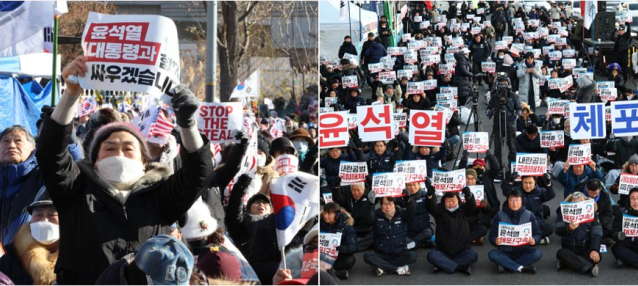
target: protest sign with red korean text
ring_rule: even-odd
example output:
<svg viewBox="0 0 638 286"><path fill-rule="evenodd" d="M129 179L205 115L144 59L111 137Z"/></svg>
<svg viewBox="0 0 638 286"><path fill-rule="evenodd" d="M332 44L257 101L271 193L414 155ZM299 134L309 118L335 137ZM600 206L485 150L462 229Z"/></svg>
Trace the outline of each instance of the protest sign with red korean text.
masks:
<svg viewBox="0 0 638 286"><path fill-rule="evenodd" d="M568 223L575 222L582 224L594 221L594 207L595 201L591 199L578 202L561 202L560 207L563 221Z"/></svg>
<svg viewBox="0 0 638 286"><path fill-rule="evenodd" d="M558 114L563 115L565 112L565 103L567 103L570 101L566 100L559 100L548 98L548 112L550 115L554 114Z"/></svg>
<svg viewBox="0 0 638 286"><path fill-rule="evenodd" d="M375 193L376 197L401 197L405 188L405 174L401 173L393 173L387 172L385 173L377 173L373 175L372 184L372 189Z"/></svg>
<svg viewBox="0 0 638 286"><path fill-rule="evenodd" d="M159 97L163 94L173 95L171 91L180 81L179 41L176 26L172 20L163 16L149 15L107 15L90 11L82 38L82 46L85 56L89 59L86 63L87 71L86 76L78 78L83 89L141 92L148 93L155 97Z"/></svg>
<svg viewBox="0 0 638 286"><path fill-rule="evenodd" d="M368 174L367 163L365 162L355 162L341 161L339 169L339 176L341 179L341 185L346 186L351 185L355 183L364 182Z"/></svg>
<svg viewBox="0 0 638 286"><path fill-rule="evenodd" d="M445 192L458 192L462 190L466 185L466 174L464 169L451 171L442 171L435 169L432 172L432 184L436 191Z"/></svg>
<svg viewBox="0 0 638 286"><path fill-rule="evenodd" d="M499 222L498 233L498 238L500 238L501 244L503 246L519 246L528 245L533 235L531 222L519 225L516 225L503 222Z"/></svg>
<svg viewBox="0 0 638 286"><path fill-rule="evenodd" d="M540 135L541 147L544 148L563 148L564 146L564 131L562 130L542 130L540 131Z"/></svg>
<svg viewBox="0 0 638 286"><path fill-rule="evenodd" d="M405 173L405 183L424 182L427 175L427 169L425 160L408 160L404 161L397 161L394 167L393 171L396 173Z"/></svg>
<svg viewBox="0 0 638 286"><path fill-rule="evenodd" d="M516 153L516 171L522 176L542 176L547 170L547 154L529 153Z"/></svg>
<svg viewBox="0 0 638 286"><path fill-rule="evenodd" d="M470 153L486 153L489 148L489 137L488 132L463 132L463 137L462 141L464 150L466 150Z"/></svg>
<svg viewBox="0 0 638 286"><path fill-rule="evenodd" d="M351 75L353 76L346 76L342 77L342 86L345 88L357 88L358 86L358 79L356 75Z"/></svg>
<svg viewBox="0 0 638 286"><path fill-rule="evenodd" d="M568 152L568 161L571 166L577 165L588 165L591 160L591 146L588 142L588 144L570 144Z"/></svg>
<svg viewBox="0 0 638 286"><path fill-rule="evenodd" d="M373 142L386 140L390 140L394 138L392 130L394 122L393 112L392 111L392 106L388 104L383 105L363 106L357 106L357 117L359 137L360 137L362 142Z"/></svg>
<svg viewBox="0 0 638 286"><path fill-rule="evenodd" d="M625 233L626 237L638 237L638 217L629 215L627 214L623 214L622 229L623 232Z"/></svg>
<svg viewBox="0 0 638 286"><path fill-rule="evenodd" d="M320 253L326 254L337 259L339 251L336 249L341 245L342 234L341 232L333 233L319 232L319 249Z"/></svg>
<svg viewBox="0 0 638 286"><path fill-rule="evenodd" d="M347 145L349 141L348 124L347 120L348 118L348 114L346 110L341 112L321 113L319 115L319 125L321 132L319 132L319 147L322 148L341 147Z"/></svg>
<svg viewBox="0 0 638 286"><path fill-rule="evenodd" d="M415 146L427 146L440 147L445 138L445 114L441 111L432 111L410 110L409 143ZM380 140L378 139L374 141Z"/></svg>
<svg viewBox="0 0 638 286"><path fill-rule="evenodd" d="M618 189L618 193L624 195L628 195L630 190L636 187L638 187L638 175L634 175L627 173L621 173L619 183Z"/></svg>

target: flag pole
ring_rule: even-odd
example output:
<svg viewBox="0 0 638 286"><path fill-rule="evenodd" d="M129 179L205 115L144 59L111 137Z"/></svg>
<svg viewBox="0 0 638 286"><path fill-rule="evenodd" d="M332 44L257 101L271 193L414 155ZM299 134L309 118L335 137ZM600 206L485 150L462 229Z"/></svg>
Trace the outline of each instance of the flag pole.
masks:
<svg viewBox="0 0 638 286"><path fill-rule="evenodd" d="M351 17L350 0L348 0L347 4L348 6L348 11L349 25L349 29L351 35L352 33L352 28Z"/></svg>
<svg viewBox="0 0 638 286"><path fill-rule="evenodd" d="M282 248L281 249L281 253L283 265L283 269L285 270L287 269L286 262L285 247L284 247Z"/></svg>
<svg viewBox="0 0 638 286"><path fill-rule="evenodd" d="M57 64L58 44L58 21L59 15L54 15L53 36L53 66L52 77L51 82L52 80L51 93L51 106L55 106L56 103L55 100L58 91L57 84L57 68L58 62Z"/></svg>

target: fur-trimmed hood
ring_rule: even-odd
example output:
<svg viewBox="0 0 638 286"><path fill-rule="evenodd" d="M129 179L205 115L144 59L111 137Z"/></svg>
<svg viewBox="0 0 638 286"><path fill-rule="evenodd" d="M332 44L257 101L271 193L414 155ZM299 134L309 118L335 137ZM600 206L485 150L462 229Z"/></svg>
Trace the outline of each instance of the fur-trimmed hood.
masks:
<svg viewBox="0 0 638 286"><path fill-rule="evenodd" d="M153 163L147 164L147 168L144 175L136 182L130 186L131 193L138 191L151 186L165 179L171 175L172 171L171 167L165 164L155 162ZM92 164L85 160L84 160L77 163L82 173L88 176L93 182L107 192L108 194L117 199L123 204L125 203L125 199L120 196L117 188L105 180L94 168Z"/></svg>
<svg viewBox="0 0 638 286"><path fill-rule="evenodd" d="M353 226L354 224L354 220L351 214L344 209L343 208L339 211L340 213L339 218L337 219L341 219L345 224L349 226ZM323 215L324 211L323 212L322 210L320 218Z"/></svg>
<svg viewBox="0 0 638 286"><path fill-rule="evenodd" d="M16 253L27 273L31 276L34 282L34 285L53 285L56 279L56 275L54 272L55 265L57 261L59 252L59 240L50 245L44 245L36 241L31 234L30 224L26 223L21 226L15 236L13 246L16 251Z"/></svg>

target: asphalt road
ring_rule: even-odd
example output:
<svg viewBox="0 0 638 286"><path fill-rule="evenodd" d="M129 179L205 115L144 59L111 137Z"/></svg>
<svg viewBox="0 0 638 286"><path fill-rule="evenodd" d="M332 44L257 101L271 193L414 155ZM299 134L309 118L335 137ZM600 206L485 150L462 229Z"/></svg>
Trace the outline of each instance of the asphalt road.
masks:
<svg viewBox="0 0 638 286"><path fill-rule="evenodd" d="M613 285L628 284L637 285L638 269L624 267L618 270L615 265L616 261L609 247L609 252L601 254L601 259L599 276L594 278L590 275L585 275L569 270L556 271L556 253L560 248L560 237L552 233L550 237L550 244L537 246L542 250L543 257L536 265L537 271L536 275L518 273L514 274L508 273L498 274L496 265L488 260L488 252L496 247L489 244L486 234L483 246L471 246L479 255L477 263L473 265L471 277L461 273L449 274L441 272L433 273L432 266L426 259L427 252L431 249L416 249L417 257L416 263L410 266L411 276L399 276L395 274L387 274L377 278L372 268L363 261L363 252L355 255L356 263L350 273L350 279L341 281L342 284L372 285L377 284L389 285L394 284L535 284L544 285L553 284L604 284ZM485 88L480 90L479 108L482 124L482 131L492 132L492 121L485 116L486 104L484 100ZM563 186L554 178L553 183L557 196L547 204L552 211L550 221L554 222L556 218L555 211L563 197ZM497 193L501 202L505 201L500 188L500 183L496 183ZM536 113L540 115L546 113L546 107L537 108ZM370 95L369 88L362 92L367 99ZM446 162L447 167L452 166L453 162ZM474 131L472 123L468 131ZM465 125L461 125L461 131L465 130ZM616 194L613 199L619 200ZM508 153L503 151L504 157Z"/></svg>

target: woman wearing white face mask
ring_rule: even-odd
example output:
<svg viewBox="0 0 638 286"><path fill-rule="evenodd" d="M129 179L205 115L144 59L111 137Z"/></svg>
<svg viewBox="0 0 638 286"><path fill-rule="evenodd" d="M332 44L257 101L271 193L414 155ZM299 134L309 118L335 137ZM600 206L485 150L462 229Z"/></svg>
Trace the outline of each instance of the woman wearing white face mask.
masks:
<svg viewBox="0 0 638 286"><path fill-rule="evenodd" d="M194 116L199 103L195 95L183 85L177 86L171 99L182 138L181 158L184 167L168 177L168 166L157 163L151 163L144 140L135 127L129 124L117 122L106 125L96 132L85 160L74 162L66 149L72 130L72 120L82 88L67 79L71 75L85 77L88 70L85 63L88 58L80 56L64 68L63 75L68 87L50 118L45 119L36 154L45 184L53 201L58 208L60 223L63 227L60 232L61 244L56 269L58 284L95 284L101 272L111 264L129 253L136 251L142 243L151 237L170 233L170 226L184 214L214 179L212 175L213 166L207 139L198 133Z"/></svg>
<svg viewBox="0 0 638 286"><path fill-rule="evenodd" d="M259 189L259 193L264 194L269 194L269 189L270 181L279 177L279 173L274 170L274 166L275 160L270 154L270 143L267 137L260 134L258 137L258 152L256 158L257 170L257 174L258 178L256 180L252 180L251 186Z"/></svg>
<svg viewBox="0 0 638 286"><path fill-rule="evenodd" d="M12 244L7 245L6 254L0 258L0 272L4 273L13 281L18 285L52 285L56 279L56 275L53 271L58 257L59 241L58 214L46 190L46 188L42 187L35 199L26 209L31 216L31 221L21 226L18 231ZM25 269L24 265L30 266Z"/></svg>

